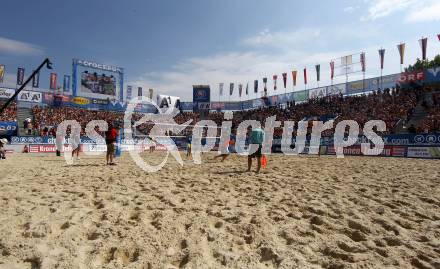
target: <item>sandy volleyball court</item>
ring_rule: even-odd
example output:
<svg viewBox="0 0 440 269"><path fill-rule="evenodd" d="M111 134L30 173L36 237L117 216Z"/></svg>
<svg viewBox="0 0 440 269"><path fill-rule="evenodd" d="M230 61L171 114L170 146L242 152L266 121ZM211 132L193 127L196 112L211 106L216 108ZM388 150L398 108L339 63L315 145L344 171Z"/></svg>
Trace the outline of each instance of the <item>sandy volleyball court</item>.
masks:
<svg viewBox="0 0 440 269"><path fill-rule="evenodd" d="M0 206L0 268L137 268L419 268L440 268L440 161L386 158L285 157L280 155L269 157L269 166L259 175L244 172L246 165L245 157L234 156L223 163L207 161L198 166L187 161L182 169L173 160L159 173L145 174L126 154L115 167L105 166L102 157L83 157L77 166L67 166L63 159L50 155L40 157L18 154L0 163ZM160 153L146 156L159 160Z"/></svg>

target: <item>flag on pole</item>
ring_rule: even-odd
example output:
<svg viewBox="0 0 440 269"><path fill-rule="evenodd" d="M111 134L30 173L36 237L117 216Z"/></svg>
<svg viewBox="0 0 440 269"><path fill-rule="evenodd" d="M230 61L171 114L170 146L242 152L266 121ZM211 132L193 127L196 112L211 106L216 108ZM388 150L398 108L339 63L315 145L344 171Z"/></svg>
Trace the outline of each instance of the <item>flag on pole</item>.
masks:
<svg viewBox="0 0 440 269"><path fill-rule="evenodd" d="M380 60L380 64L382 70L384 67L384 61L385 53L385 49L380 49L379 52Z"/></svg>
<svg viewBox="0 0 440 269"><path fill-rule="evenodd" d="M243 85L241 84L238 85L239 91L239 97L243 96L242 95L242 93Z"/></svg>
<svg viewBox="0 0 440 269"><path fill-rule="evenodd" d="M143 96L143 92L142 87L138 87L138 97L142 97Z"/></svg>
<svg viewBox="0 0 440 269"><path fill-rule="evenodd" d="M32 80L32 87L34 88L38 88L39 86L39 73L40 72L36 73Z"/></svg>
<svg viewBox="0 0 440 269"><path fill-rule="evenodd" d="M440 42L440 34L437 35L439 40Z"/></svg>
<svg viewBox="0 0 440 269"><path fill-rule="evenodd" d="M219 95L222 96L223 96L223 93L224 83L219 83Z"/></svg>
<svg viewBox="0 0 440 269"><path fill-rule="evenodd" d="M57 88L57 74L55 73L51 73L50 76L50 89L52 90L56 90Z"/></svg>
<svg viewBox="0 0 440 269"><path fill-rule="evenodd" d="M233 93L234 87L234 83L230 83L230 97Z"/></svg>
<svg viewBox="0 0 440 269"><path fill-rule="evenodd" d="M24 68L18 68L17 71L17 82L16 84L18 85L22 85L24 80L24 72L25 72Z"/></svg>
<svg viewBox="0 0 440 269"><path fill-rule="evenodd" d="M398 44L397 46L400 56L400 64L403 65L404 63L405 46L405 43L400 43L402 44Z"/></svg>
<svg viewBox="0 0 440 269"><path fill-rule="evenodd" d="M4 65L0 65L0 83L3 83L4 79L5 67Z"/></svg>
<svg viewBox="0 0 440 269"><path fill-rule="evenodd" d="M153 99L154 91L154 90L150 88L149 91L149 99L152 100Z"/></svg>
<svg viewBox="0 0 440 269"><path fill-rule="evenodd" d="M249 84L247 81L246 89L246 93L245 91L246 95L248 95L249 91L248 92L249 88Z"/></svg>
<svg viewBox="0 0 440 269"><path fill-rule="evenodd" d="M295 87L297 83L297 71L292 71L292 76L293 86Z"/></svg>
<svg viewBox="0 0 440 269"><path fill-rule="evenodd" d="M334 72L335 64L333 60L330 62L331 76L331 80L335 79L334 78Z"/></svg>
<svg viewBox="0 0 440 269"><path fill-rule="evenodd" d="M317 78L318 83L320 80L320 64L318 64L316 65L315 66Z"/></svg>
<svg viewBox="0 0 440 269"><path fill-rule="evenodd" d="M427 56L426 58L427 50L427 38L423 38L419 40L420 45L422 50L422 60L426 60Z"/></svg>
<svg viewBox="0 0 440 269"><path fill-rule="evenodd" d="M70 89L70 76L68 75L64 75L63 84L63 90L64 92L68 92Z"/></svg>
<svg viewBox="0 0 440 269"><path fill-rule="evenodd" d="M263 78L264 88L264 95L267 95L267 78L265 78L267 77Z"/></svg>
<svg viewBox="0 0 440 269"><path fill-rule="evenodd" d="M277 90L277 80L278 76L277 75L273 75L274 86L274 90Z"/></svg>
<svg viewBox="0 0 440 269"><path fill-rule="evenodd" d="M258 91L258 80L254 80L254 93L257 93Z"/></svg>
<svg viewBox="0 0 440 269"><path fill-rule="evenodd" d="M305 67L303 71L304 75L304 83L306 86L307 82L307 71Z"/></svg>
<svg viewBox="0 0 440 269"><path fill-rule="evenodd" d="M360 55L361 68L362 72L366 72L366 59L365 52L362 52Z"/></svg>
<svg viewBox="0 0 440 269"><path fill-rule="evenodd" d="M127 89L127 99L130 100L132 99L132 86L129 86L128 84Z"/></svg>
<svg viewBox="0 0 440 269"><path fill-rule="evenodd" d="M287 73L283 73L282 75L283 79L284 89L286 89L287 83Z"/></svg>

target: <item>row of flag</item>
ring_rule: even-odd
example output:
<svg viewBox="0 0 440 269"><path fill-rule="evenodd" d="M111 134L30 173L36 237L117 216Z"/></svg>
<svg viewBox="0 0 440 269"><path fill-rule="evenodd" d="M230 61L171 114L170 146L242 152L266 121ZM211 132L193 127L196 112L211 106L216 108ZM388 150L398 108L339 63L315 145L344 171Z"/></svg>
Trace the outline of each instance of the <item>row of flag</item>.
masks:
<svg viewBox="0 0 440 269"><path fill-rule="evenodd" d="M19 86L23 85L24 81L25 73L25 69L20 67L18 69L17 67L16 85ZM59 89L57 82L58 77L57 73L51 73L50 76L50 88L51 90L55 90ZM68 75L64 75L63 82L63 91L67 91L66 92L70 91L71 85L71 77ZM40 80L40 76L39 72L37 73L36 73L32 80L32 87L35 88L39 88ZM0 83L4 82L5 69L5 65L0 65Z"/></svg>
<svg viewBox="0 0 440 269"><path fill-rule="evenodd" d="M427 60L427 48L428 38L421 38L419 42L422 52L422 60ZM400 64L403 65L404 63L405 49L406 43L399 43L397 47L400 57ZM364 51L360 55L360 71L366 73L366 56ZM385 49L381 48L378 52L379 52L380 62L380 68L384 70L385 54ZM333 59L330 63L330 77L332 81L335 77L335 62ZM315 65L316 79L318 83L321 79L321 64ZM294 88L297 84L297 79L298 71L295 70L291 72L292 78L292 82ZM267 86L268 78L264 76L263 80L263 90L265 96L267 93ZM282 73L283 85L285 90L287 87L287 81L288 73ZM308 84L307 68L303 68L303 73L304 85ZM273 89L277 90L278 86L277 85L278 75L273 75ZM219 83L219 95L223 97L224 91L224 83ZM255 79L254 84L254 93L258 93L259 89L259 81ZM229 87L229 95L233 95L235 84L230 82ZM349 60L342 57L342 66L347 66L350 61L351 64L351 58ZM238 91L240 98L243 93L243 84L238 84ZM247 83L245 93L247 96L249 93L249 83ZM440 42L440 34L437 36Z"/></svg>

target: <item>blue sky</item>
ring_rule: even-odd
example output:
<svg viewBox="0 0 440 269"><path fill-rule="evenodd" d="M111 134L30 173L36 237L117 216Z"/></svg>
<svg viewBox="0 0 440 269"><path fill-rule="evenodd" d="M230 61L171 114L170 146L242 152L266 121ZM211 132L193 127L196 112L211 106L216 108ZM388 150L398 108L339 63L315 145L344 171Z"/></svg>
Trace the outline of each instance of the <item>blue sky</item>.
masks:
<svg viewBox="0 0 440 269"><path fill-rule="evenodd" d="M308 1L230 0L216 1L188 0L184 1L172 0L153 1L129 0L124 1L96 0L57 1L53 0L27 1L3 0L0 13L0 64L6 65L6 86L15 84L16 67L26 67L26 75L47 56L51 59L59 76L71 73L72 58L76 57L103 63L125 67L125 84L147 88L154 88L156 92L180 96L185 100L191 100L192 84L211 84L213 100L218 100L218 83L245 83L267 76L271 82L271 75L309 68L309 87L315 87L314 64L321 63L321 86L329 83L329 61L346 54L363 51L367 52L367 77L378 76L379 70L378 47L386 47L385 73L399 72L397 44L402 41L407 43L405 63L410 63L420 56L418 41L423 35L428 37L428 57L440 53L440 43L436 36L440 31L440 4L438 0L370 0ZM42 87L48 87L49 76L47 72L40 76ZM296 90L304 89L301 78ZM354 75L349 79L357 79L360 75Z"/></svg>

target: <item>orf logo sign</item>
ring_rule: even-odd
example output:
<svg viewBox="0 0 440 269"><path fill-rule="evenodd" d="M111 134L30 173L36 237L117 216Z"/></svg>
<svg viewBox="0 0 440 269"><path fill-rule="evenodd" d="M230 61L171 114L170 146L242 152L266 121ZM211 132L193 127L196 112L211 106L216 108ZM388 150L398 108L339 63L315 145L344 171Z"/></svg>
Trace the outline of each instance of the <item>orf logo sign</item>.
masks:
<svg viewBox="0 0 440 269"><path fill-rule="evenodd" d="M417 71L415 72L405 73L400 76L399 81L401 83L407 83L424 80L425 79L424 72L422 71Z"/></svg>

